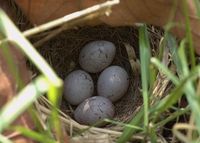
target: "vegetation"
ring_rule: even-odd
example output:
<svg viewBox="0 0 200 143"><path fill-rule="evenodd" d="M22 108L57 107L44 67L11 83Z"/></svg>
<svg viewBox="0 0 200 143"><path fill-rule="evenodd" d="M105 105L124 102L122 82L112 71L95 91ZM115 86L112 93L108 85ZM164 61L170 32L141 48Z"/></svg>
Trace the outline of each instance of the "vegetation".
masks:
<svg viewBox="0 0 200 143"><path fill-rule="evenodd" d="M171 130L172 134L168 136L171 137L171 143L177 139L182 142L195 143L200 142L200 96L199 83L198 79L200 74L200 67L197 63L194 51L190 27L189 15L188 14L187 5L184 6L186 28L186 37L178 42L169 32L175 23L169 23L166 27L162 43L159 48L158 53L154 54L151 53L151 44L149 38L148 27L144 24L139 27L139 40L141 79L142 87L141 92L143 99L143 104L138 112L128 124L110 120L104 120L110 123L124 126L123 133L112 131L117 137L115 142L123 143L131 139L133 135L138 135L142 136L144 140L149 140L152 142L163 142L167 140L162 138L158 131L164 129L168 123L173 123L173 126ZM48 130L38 130L38 132L29 130L24 127L10 127L14 130L16 130L29 137L39 142L48 142L52 143L57 142L62 142L63 135L62 133L60 121L61 117L58 107L62 90L62 82L41 56L36 51L33 47L22 35L1 10L0 15L0 30L1 46L4 50L5 54L9 55L9 51L7 49L8 44L6 43L9 41L22 50L35 66L40 70L41 74L23 89L21 91L16 98L15 98L0 110L0 130L2 134L4 129L8 128L11 122L13 121L35 101L39 97L46 92L51 105L51 115L48 127ZM155 97L156 93L154 91L158 74L161 74L166 77L173 86L167 94L159 98ZM112 133L105 130L94 127L80 126L82 134L90 129L94 131L101 131L112 135ZM169 65L164 64L161 60L167 55L169 55L170 61ZM4 136L0 134L0 142L9 143L11 142ZM15 66L9 58L7 60L11 68ZM182 100L186 97L186 106L182 106ZM35 116L36 125L40 127L40 123ZM179 120L184 117L188 118L183 123ZM199 14L200 15L199 3L196 1ZM31 108L33 114L38 111L32 108ZM166 47L170 48L168 52L165 51ZM14 74L16 79L19 79L18 75ZM23 100L23 104L17 104Z"/></svg>

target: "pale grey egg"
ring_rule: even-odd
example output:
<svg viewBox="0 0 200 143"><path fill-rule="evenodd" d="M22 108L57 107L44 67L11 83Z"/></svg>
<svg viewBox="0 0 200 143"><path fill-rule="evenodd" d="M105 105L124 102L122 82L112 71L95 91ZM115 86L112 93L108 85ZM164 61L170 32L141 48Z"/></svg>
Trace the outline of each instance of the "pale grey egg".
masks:
<svg viewBox="0 0 200 143"><path fill-rule="evenodd" d="M129 77L126 71L122 67L118 66L111 66L107 68L100 74L100 75L97 82L97 91L99 96L103 96L108 98L113 102L117 101L118 100L127 92L129 85Z"/></svg>
<svg viewBox="0 0 200 143"><path fill-rule="evenodd" d="M92 96L92 95L94 91L94 85L93 81L91 77L87 72L81 70L77 70L72 72L65 78L64 85L64 98L72 105L77 105L84 101L86 99Z"/></svg>
<svg viewBox="0 0 200 143"><path fill-rule="evenodd" d="M95 96L87 99L78 106L74 112L74 117L76 121L82 124L91 125L95 125L93 124L97 123L103 119L108 118L108 119L112 119L114 115L114 106L110 100L104 97L99 96Z"/></svg>
<svg viewBox="0 0 200 143"><path fill-rule="evenodd" d="M101 40L99 41L94 41L89 43L84 46L80 53L79 58L79 63L82 68L86 71L90 72L91 73L97 73L101 71L112 63L113 60L116 52L116 48L114 44L113 43L108 41Z"/></svg>

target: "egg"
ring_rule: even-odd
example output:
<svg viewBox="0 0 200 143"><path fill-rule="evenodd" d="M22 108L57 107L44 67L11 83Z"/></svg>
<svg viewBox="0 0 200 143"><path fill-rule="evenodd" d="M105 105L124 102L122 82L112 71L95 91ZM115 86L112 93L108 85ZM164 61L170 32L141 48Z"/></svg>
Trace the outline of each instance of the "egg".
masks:
<svg viewBox="0 0 200 143"><path fill-rule="evenodd" d="M100 75L97 82L97 91L99 96L107 97L108 98L113 102L114 102L118 100L127 92L129 85L129 77L127 73L122 67L118 66L111 66L107 68L100 74Z"/></svg>
<svg viewBox="0 0 200 143"><path fill-rule="evenodd" d="M90 72L91 73L97 73L101 71L105 68L111 64L115 56L116 51L116 47L115 46L112 42L101 40L99 41L94 41L87 44L83 47L79 55L79 63L82 68L86 71Z"/></svg>
<svg viewBox="0 0 200 143"><path fill-rule="evenodd" d="M77 70L72 72L65 78L64 85L64 98L72 105L77 105L84 101L86 99L92 96L94 91L94 84L92 79L90 75L86 72L82 70Z"/></svg>
<svg viewBox="0 0 200 143"><path fill-rule="evenodd" d="M76 121L82 124L89 125L93 125L99 121L106 118L111 119L113 118L114 114L114 106L110 100L104 97L99 96L95 96L87 99L78 106L74 112L74 117Z"/></svg>

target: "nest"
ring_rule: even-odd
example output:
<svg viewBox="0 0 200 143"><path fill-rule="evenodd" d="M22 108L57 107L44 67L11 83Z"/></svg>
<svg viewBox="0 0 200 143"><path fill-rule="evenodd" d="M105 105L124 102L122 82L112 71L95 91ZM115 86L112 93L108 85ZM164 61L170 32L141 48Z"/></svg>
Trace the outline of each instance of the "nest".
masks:
<svg viewBox="0 0 200 143"><path fill-rule="evenodd" d="M142 104L142 96L140 91L141 87L139 64L138 59L139 55L138 36L138 32L136 28L132 27L117 27L113 28L106 25L100 25L102 26L90 27L82 27L65 31L55 37L42 45L38 50L41 54L47 61L55 71L63 80L68 74L70 72L77 69L81 69L77 60L81 49L86 44L91 41L100 40L105 40L113 42L117 48L117 52L114 60L112 65L119 65L125 68L128 73L130 77L130 84L128 92L118 102L114 103L115 107L115 115L113 119L117 124L109 124L102 128L93 127L89 128L85 125L81 125L73 119L73 112L75 108L67 103L64 99L62 101L60 115L61 120L62 120L66 130L71 136L79 134L80 136L74 140L85 139L86 143L89 140L104 138L114 141L121 135L124 126L119 123L127 123L133 118L140 108ZM37 103L36 101L36 106L42 115L43 116L48 117L50 111L49 109L50 105L48 101L45 97L41 97ZM151 37L152 53L155 54L160 40L160 36L153 31L151 31ZM32 38L33 43L39 40L41 35L38 35ZM30 66L35 76L37 75L38 71L32 66ZM92 74L95 84L97 79L98 74ZM88 129L88 131L81 134L80 133L84 129ZM135 136L133 138L142 139L142 136ZM157 91L158 90L163 87L157 87ZM102 139L103 142L107 142L106 141ZM159 86L161 84L158 82ZM164 95L162 91L162 95Z"/></svg>
<svg viewBox="0 0 200 143"><path fill-rule="evenodd" d="M119 101L115 103L116 112L114 119L120 121L126 122L130 120L134 114L137 109L142 103L141 97L139 89L140 89L140 77L138 69L134 73L130 64L128 55L126 49L126 44L130 44L129 48L133 48L131 49L134 50L133 46L138 47L137 31L132 27L125 27L113 28L103 25L105 26L89 27L84 27L76 29L65 31L46 43L38 49L41 54L47 61L59 76L64 80L68 73L77 69L81 69L77 60L81 49L85 44L91 41L100 40L105 40L113 42L117 48L117 52L114 60L112 65L119 65L125 68L130 76L131 82L129 89L126 95ZM73 117L73 113L74 107L70 106L63 98L62 103L61 110L67 114ZM95 83L96 83L99 73L97 74L91 74ZM137 60L138 48L136 48L135 54L134 56ZM34 73L37 73L37 71L33 69Z"/></svg>

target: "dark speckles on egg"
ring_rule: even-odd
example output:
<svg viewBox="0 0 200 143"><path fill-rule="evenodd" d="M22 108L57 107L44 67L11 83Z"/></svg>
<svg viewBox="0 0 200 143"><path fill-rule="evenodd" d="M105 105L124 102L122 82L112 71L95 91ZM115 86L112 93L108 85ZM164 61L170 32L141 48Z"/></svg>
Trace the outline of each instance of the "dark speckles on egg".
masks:
<svg viewBox="0 0 200 143"><path fill-rule="evenodd" d="M80 75L82 75L84 79L88 79L88 78L87 74L83 73Z"/></svg>
<svg viewBox="0 0 200 143"><path fill-rule="evenodd" d="M99 96L95 96L87 99L79 105L76 109L74 113L74 117L77 122L88 125L92 125L96 123L101 119L110 118L111 120L114 115L114 106L110 100L104 97Z"/></svg>
<svg viewBox="0 0 200 143"><path fill-rule="evenodd" d="M106 60L108 58L108 54L105 54Z"/></svg>
<svg viewBox="0 0 200 143"><path fill-rule="evenodd" d="M73 105L77 105L84 101L86 99L92 96L94 90L94 86L93 81L90 75L84 71L80 70L77 70L72 72L65 78L64 85L64 97L69 103Z"/></svg>
<svg viewBox="0 0 200 143"><path fill-rule="evenodd" d="M102 51L100 47L99 50L99 51L101 54L104 53L103 50Z"/></svg>
<svg viewBox="0 0 200 143"><path fill-rule="evenodd" d="M113 102L117 101L118 100L127 92L129 85L129 77L126 71L122 67L118 66L111 66L107 68L106 68L100 75L97 82L97 92L99 96L103 96L108 98Z"/></svg>
<svg viewBox="0 0 200 143"><path fill-rule="evenodd" d="M79 58L79 63L82 68L86 71L90 72L91 73L96 73L100 72L105 68L109 66L112 62L115 56L116 51L116 47L115 46L112 42L101 40L99 41L94 41L87 44L83 47L80 53Z"/></svg>

